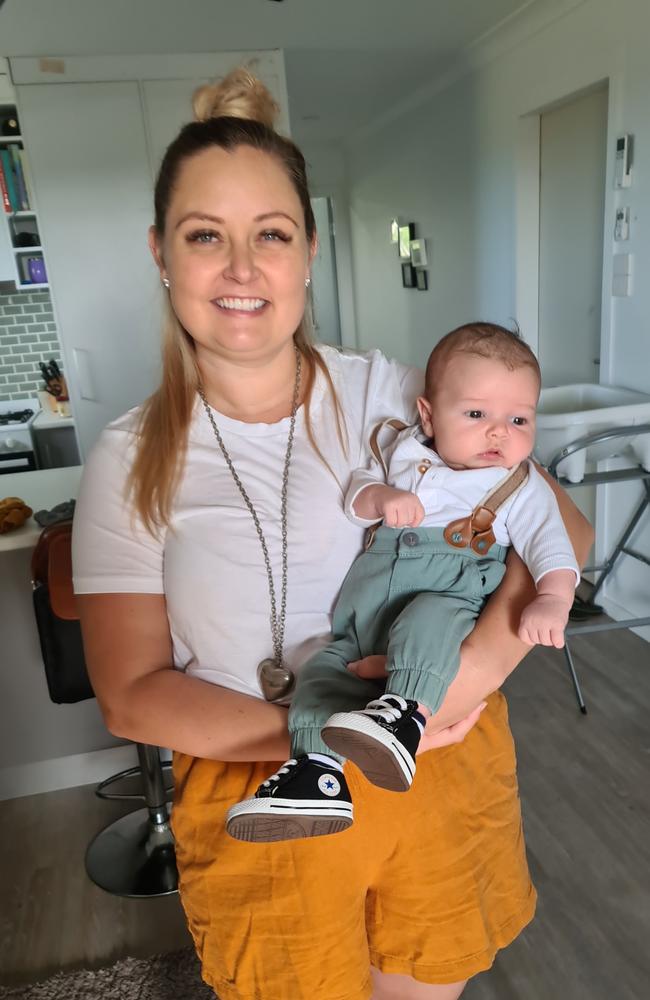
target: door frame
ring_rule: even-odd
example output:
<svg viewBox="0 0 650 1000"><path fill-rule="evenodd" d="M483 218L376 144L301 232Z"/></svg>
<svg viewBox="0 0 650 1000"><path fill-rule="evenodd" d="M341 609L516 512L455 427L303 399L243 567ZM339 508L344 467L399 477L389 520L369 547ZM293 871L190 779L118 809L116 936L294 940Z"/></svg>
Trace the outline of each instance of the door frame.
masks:
<svg viewBox="0 0 650 1000"><path fill-rule="evenodd" d="M603 227L603 244L599 382L610 383L612 376L612 360L611 341L613 300L611 294L613 262L613 235L616 193L613 187L614 157L610 154L613 144L615 109L619 106L621 87L620 80L612 76L602 78L551 103L535 109L519 117L516 130L516 247L515 258L516 280L516 316L526 341L537 355L539 351L539 293L540 227L541 115L584 96L606 84L608 88L608 110L606 136L606 161Z"/></svg>

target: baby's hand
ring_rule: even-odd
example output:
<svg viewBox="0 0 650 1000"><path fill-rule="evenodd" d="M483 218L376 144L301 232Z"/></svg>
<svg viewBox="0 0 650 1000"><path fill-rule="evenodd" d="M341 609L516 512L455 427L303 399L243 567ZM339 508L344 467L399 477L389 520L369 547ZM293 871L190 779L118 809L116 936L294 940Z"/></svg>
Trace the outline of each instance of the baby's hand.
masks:
<svg viewBox="0 0 650 1000"><path fill-rule="evenodd" d="M409 526L416 527L422 522L425 513L422 503L416 495L407 491L387 487L386 493L381 496L378 507L386 526L396 528Z"/></svg>
<svg viewBox="0 0 650 1000"><path fill-rule="evenodd" d="M564 647L564 630L567 624L570 605L562 598L547 593L536 597L534 601L526 607L522 613L518 633L520 639L529 645L540 644L560 648Z"/></svg>

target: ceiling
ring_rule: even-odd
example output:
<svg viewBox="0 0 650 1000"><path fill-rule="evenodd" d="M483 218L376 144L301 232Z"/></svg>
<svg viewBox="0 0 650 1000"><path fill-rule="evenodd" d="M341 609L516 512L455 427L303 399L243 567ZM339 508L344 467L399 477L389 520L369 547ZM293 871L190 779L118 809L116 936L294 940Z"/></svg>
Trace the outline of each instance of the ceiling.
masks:
<svg viewBox="0 0 650 1000"><path fill-rule="evenodd" d="M0 11L0 56L195 52L281 48L285 50L292 128L298 142L345 140L364 124L457 63L464 48L519 11L547 0L285 0L276 3L269 0L6 0Z"/></svg>

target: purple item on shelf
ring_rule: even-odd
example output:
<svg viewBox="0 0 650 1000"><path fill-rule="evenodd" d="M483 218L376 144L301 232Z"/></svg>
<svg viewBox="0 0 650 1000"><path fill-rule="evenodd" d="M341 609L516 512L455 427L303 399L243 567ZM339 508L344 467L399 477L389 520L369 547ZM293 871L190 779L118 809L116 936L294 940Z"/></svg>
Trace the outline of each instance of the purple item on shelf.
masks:
<svg viewBox="0 0 650 1000"><path fill-rule="evenodd" d="M42 257L30 257L28 260L28 269L31 281L35 284L43 284L47 283L47 278L44 261Z"/></svg>

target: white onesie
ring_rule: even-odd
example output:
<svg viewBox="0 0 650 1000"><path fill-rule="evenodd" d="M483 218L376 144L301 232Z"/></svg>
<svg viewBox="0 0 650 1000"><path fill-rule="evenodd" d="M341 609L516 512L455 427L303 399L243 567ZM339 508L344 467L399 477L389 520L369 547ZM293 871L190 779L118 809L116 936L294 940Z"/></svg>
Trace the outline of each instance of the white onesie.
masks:
<svg viewBox="0 0 650 1000"><path fill-rule="evenodd" d="M444 527L452 521L470 514L488 492L507 475L508 470L502 467L461 470L450 469L435 451L425 444L420 427L409 427L381 450L389 472L386 478L379 462L372 457L367 467L355 470L346 497L346 512L354 524L367 525L377 522L357 517L353 511L353 502L365 486L379 482L417 495L426 511L421 527ZM576 575L576 584L580 579L579 569L552 490L529 461L529 476L527 482L503 504L497 513L492 529L497 543L507 546L511 544L527 566L536 584L546 574L554 570L571 569Z"/></svg>

